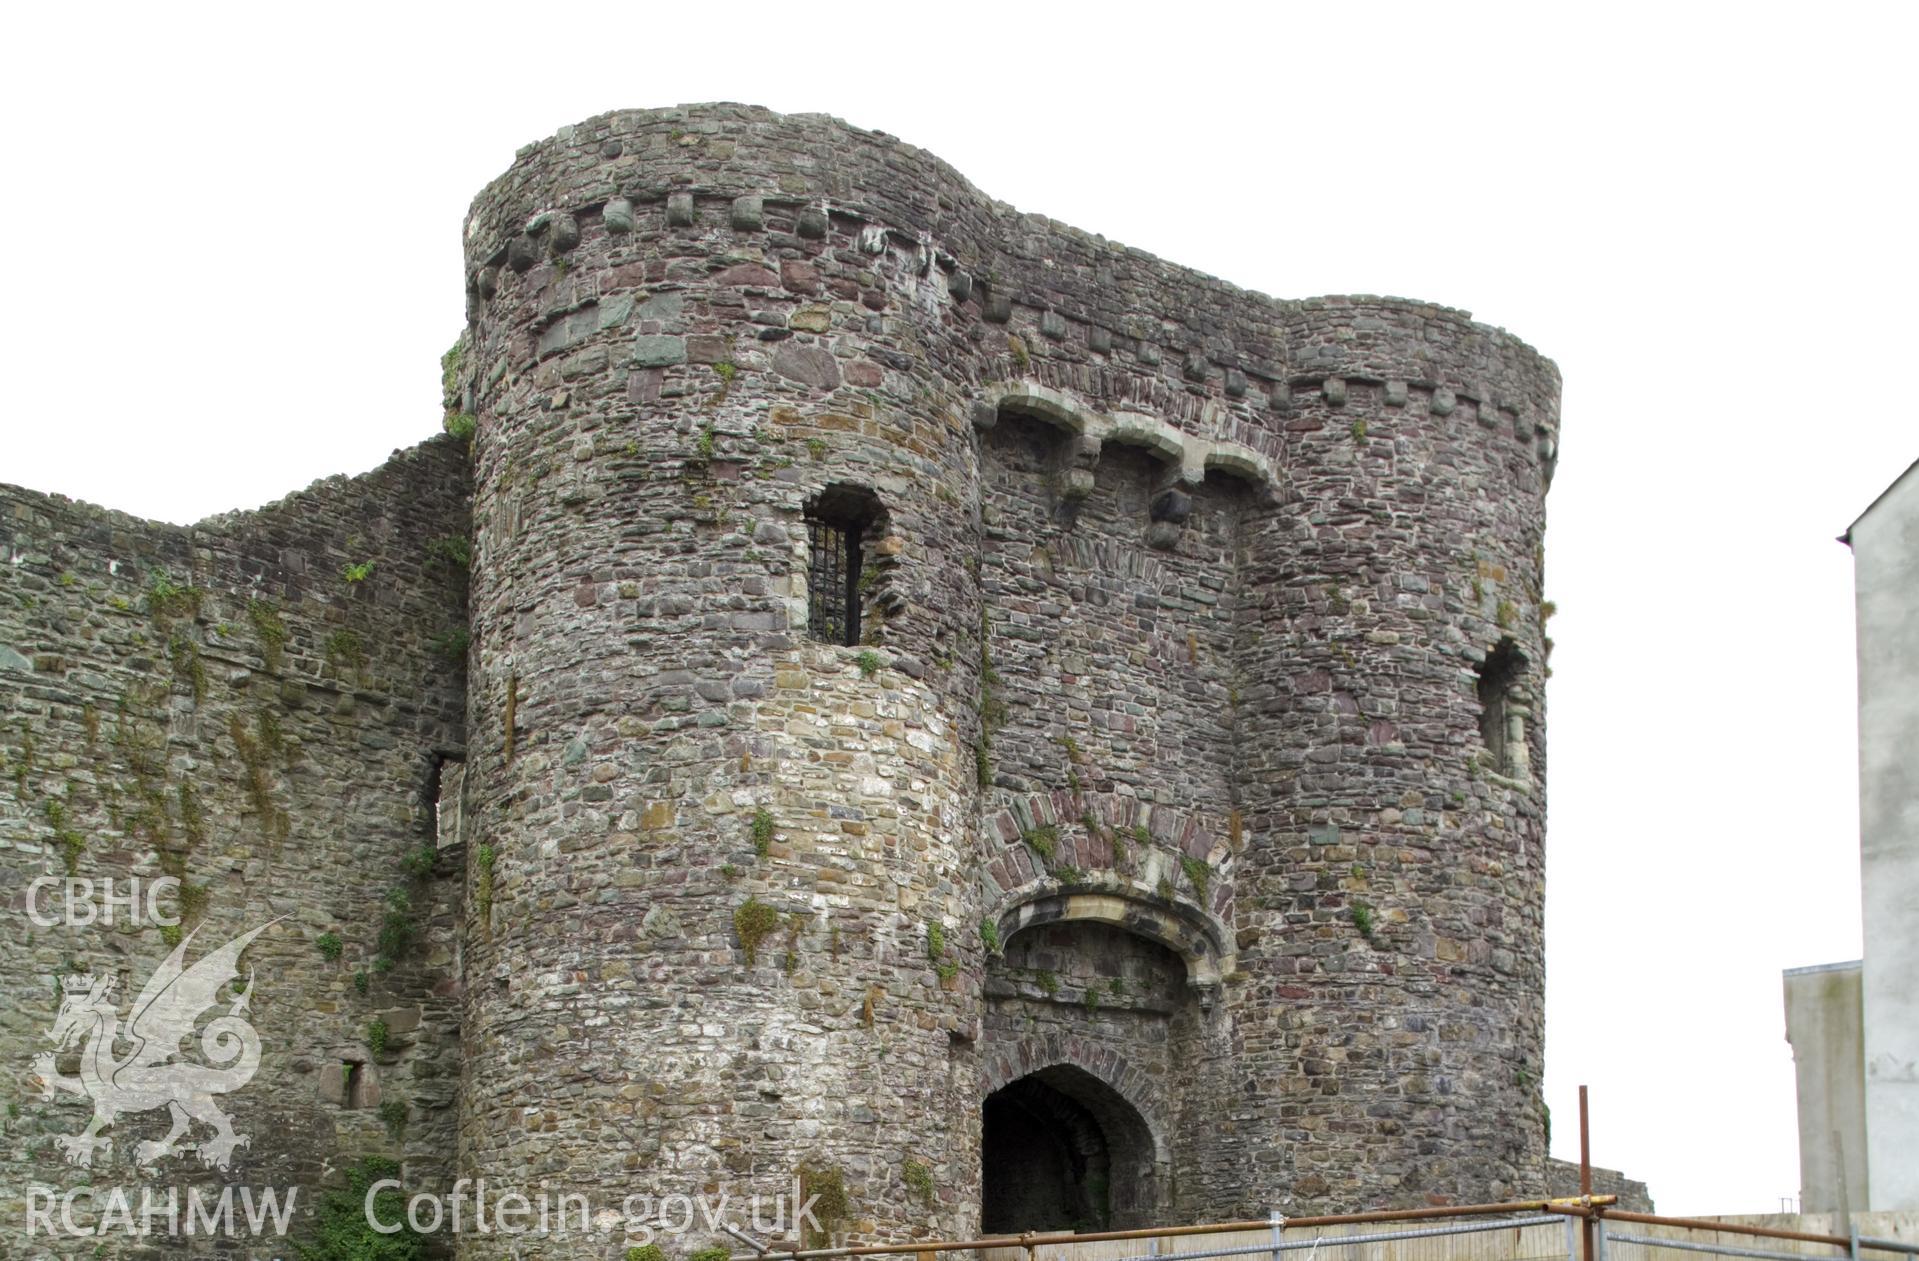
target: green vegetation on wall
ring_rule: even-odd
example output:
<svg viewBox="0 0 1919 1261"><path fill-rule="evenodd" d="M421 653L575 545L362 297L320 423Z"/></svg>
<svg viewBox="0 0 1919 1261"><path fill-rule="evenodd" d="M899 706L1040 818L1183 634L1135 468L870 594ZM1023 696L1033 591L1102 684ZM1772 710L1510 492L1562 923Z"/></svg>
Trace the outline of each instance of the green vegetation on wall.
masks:
<svg viewBox="0 0 1919 1261"><path fill-rule="evenodd" d="M368 1222L367 1193L379 1182L400 1178L400 1163L387 1157L366 1156L348 1169L344 1188L327 1191L321 1196L307 1235L294 1243L297 1255L304 1261L425 1261L427 1238L404 1225L397 1233L381 1233ZM380 1190L372 1196L373 1216L383 1223L405 1223L407 1192L397 1187Z"/></svg>
<svg viewBox="0 0 1919 1261"><path fill-rule="evenodd" d="M749 968L756 963L759 946L763 940L777 929L779 922L778 913L770 906L750 897L736 909L733 919Z"/></svg>

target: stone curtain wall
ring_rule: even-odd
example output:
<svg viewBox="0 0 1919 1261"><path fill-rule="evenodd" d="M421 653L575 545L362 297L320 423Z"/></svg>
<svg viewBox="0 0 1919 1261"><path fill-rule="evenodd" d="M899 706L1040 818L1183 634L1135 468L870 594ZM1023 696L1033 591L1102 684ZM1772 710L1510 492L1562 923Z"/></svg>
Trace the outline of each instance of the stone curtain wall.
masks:
<svg viewBox="0 0 1919 1261"><path fill-rule="evenodd" d="M1621 1172L1595 1166L1592 1170L1592 1186L1594 1195L1613 1195L1618 1197L1617 1207L1632 1212L1653 1213L1657 1210L1646 1183L1631 1179ZM1556 1197L1571 1197L1580 1194L1581 1181L1578 1163L1549 1157L1545 1163L1545 1180L1543 1186L1545 1194ZM1831 1228L1811 1224L1800 1225L1795 1222L1784 1228L1821 1232ZM1773 1225L1768 1219L1762 1224Z"/></svg>
<svg viewBox="0 0 1919 1261"><path fill-rule="evenodd" d="M433 853L436 761L463 748L465 581L468 484L465 445L443 437L404 453L365 477L331 479L269 506L179 529L12 487L0 487L0 538L8 568L0 606L0 894L6 919L0 962L0 1058L7 1062L6 1137L0 1143L0 1220L19 1230L28 1187L302 1185L304 1202L363 1154L402 1157L416 1186L443 1185L450 1174L458 1077L457 861L448 853L410 873L407 856ZM28 882L69 873L94 880L182 879L189 960L277 917L243 956L263 1059L251 1083L218 1100L249 1139L223 1177L183 1152L140 1174L132 1165L135 1143L162 1137L164 1111L117 1119L91 1171L66 1164L53 1140L82 1131L90 1109L74 1094L43 1101L29 1077L61 1003L61 977L75 970L117 977L123 1007L172 948L172 934L116 908L115 925L36 927L26 918ZM374 965L393 890L407 897L410 937L384 972ZM344 1098L345 1062L363 1062L358 1099ZM368 1045L374 1021L386 1026L383 1050ZM357 582L343 571L371 563ZM212 1136L197 1124L187 1143Z"/></svg>
<svg viewBox="0 0 1919 1261"><path fill-rule="evenodd" d="M475 203L466 228L470 318L459 388L478 424L470 836L487 896L470 900L461 1172L511 1182L529 1168L582 1191L774 1187L799 1165L848 1191L842 1228L867 1237L967 1232L978 1223L978 1106L1002 1050L982 1005L994 925L1039 922L1020 908L1127 923L1183 959L1192 1051L1163 1080L1180 1215L1212 1216L1496 1198L1525 1188L1540 1163L1542 504L1556 452L1558 374L1528 347L1453 310L1389 298L1275 302L988 200L928 154L829 120L717 106L600 116L530 148ZM886 512L861 588L867 643L848 649L806 640L805 506L838 484L870 489ZM1526 662L1502 699L1510 748L1484 747L1475 668L1505 639ZM1098 1042L1110 1013L1050 1011Z"/></svg>

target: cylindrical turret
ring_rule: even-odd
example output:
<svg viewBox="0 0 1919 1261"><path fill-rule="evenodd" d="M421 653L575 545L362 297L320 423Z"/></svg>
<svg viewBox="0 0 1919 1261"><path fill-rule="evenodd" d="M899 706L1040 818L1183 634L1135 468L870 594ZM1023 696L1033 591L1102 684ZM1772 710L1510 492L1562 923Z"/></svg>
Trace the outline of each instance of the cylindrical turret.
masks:
<svg viewBox="0 0 1919 1261"><path fill-rule="evenodd" d="M1538 1098L1543 1040L1543 502L1552 462L1559 378L1551 365L1511 339L1424 304L1361 298L1303 302L1288 319L1287 502L1248 529L1242 618L1261 638L1245 658L1237 774L1248 826L1260 838L1239 873L1244 983L1233 1018L1246 1049L1235 1070L1263 1085L1244 1117L1285 1154L1283 1187L1307 1202L1350 1208L1387 1202L1496 1200L1536 1191L1545 1148Z"/></svg>
<svg viewBox="0 0 1919 1261"><path fill-rule="evenodd" d="M979 933L972 892L977 595L970 565L977 482L971 430L931 358L947 276L918 241L830 210L831 164L813 180L746 165L720 176L705 168L735 151L727 132L676 113L610 115L529 150L475 204L469 221L470 319L462 365L477 418L475 661L470 719L475 840L461 1171L497 1187L538 1183L617 1207L627 1196L709 1192L774 1197L800 1171L820 1201L823 1228L887 1234L972 1223Z"/></svg>

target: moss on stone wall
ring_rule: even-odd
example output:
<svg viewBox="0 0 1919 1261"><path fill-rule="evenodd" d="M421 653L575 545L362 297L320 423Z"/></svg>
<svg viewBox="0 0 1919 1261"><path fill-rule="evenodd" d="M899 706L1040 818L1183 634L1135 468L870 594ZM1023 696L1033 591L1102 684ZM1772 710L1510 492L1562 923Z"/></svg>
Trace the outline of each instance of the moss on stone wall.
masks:
<svg viewBox="0 0 1919 1261"><path fill-rule="evenodd" d="M779 927L779 915L774 908L751 897L735 909L733 923L749 968L755 965L760 944Z"/></svg>

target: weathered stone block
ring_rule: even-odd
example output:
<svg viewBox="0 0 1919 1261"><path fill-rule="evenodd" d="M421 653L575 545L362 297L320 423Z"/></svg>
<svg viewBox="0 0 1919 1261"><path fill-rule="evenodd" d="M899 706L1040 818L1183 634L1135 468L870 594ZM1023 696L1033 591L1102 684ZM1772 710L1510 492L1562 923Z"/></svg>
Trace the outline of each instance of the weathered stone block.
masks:
<svg viewBox="0 0 1919 1261"><path fill-rule="evenodd" d="M686 342L682 337L663 335L642 335L634 338L631 362L639 367L661 367L684 363L686 359Z"/></svg>
<svg viewBox="0 0 1919 1261"><path fill-rule="evenodd" d="M510 269L517 273L523 273L531 269L541 258L541 246L535 239L522 235L511 239L508 245L507 262Z"/></svg>
<svg viewBox="0 0 1919 1261"><path fill-rule="evenodd" d="M785 342L774 353L772 364L775 371L785 377L822 390L832 390L840 384L841 375L838 363L830 352L820 346Z"/></svg>
<svg viewBox="0 0 1919 1261"><path fill-rule="evenodd" d="M668 291L654 294L640 303L635 314L641 321L658 321L664 324L671 324L682 318L684 305L684 294L678 291Z"/></svg>
<svg viewBox="0 0 1919 1261"><path fill-rule="evenodd" d="M778 287L781 283L780 277L765 267L757 264L742 263L725 269L713 277L713 284L769 288Z"/></svg>
<svg viewBox="0 0 1919 1261"><path fill-rule="evenodd" d="M1061 497L1068 500L1081 500L1091 495L1096 485L1096 475L1094 470L1086 468L1072 468L1063 471L1060 477Z"/></svg>
<svg viewBox="0 0 1919 1261"><path fill-rule="evenodd" d="M1189 493L1177 488L1170 488L1157 494L1152 501L1150 512L1152 520L1183 523L1190 517L1193 505L1193 498Z"/></svg>
<svg viewBox="0 0 1919 1261"><path fill-rule="evenodd" d="M725 338L717 335L693 335L685 338L685 358L688 363L707 365L717 364L728 360L729 354Z"/></svg>

